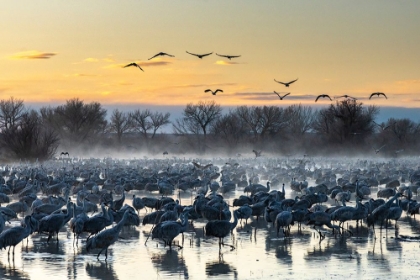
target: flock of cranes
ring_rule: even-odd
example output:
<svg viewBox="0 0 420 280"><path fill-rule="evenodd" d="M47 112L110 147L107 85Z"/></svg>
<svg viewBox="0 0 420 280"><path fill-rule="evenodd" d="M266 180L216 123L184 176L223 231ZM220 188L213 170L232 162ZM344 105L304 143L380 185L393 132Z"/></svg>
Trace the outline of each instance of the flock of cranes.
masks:
<svg viewBox="0 0 420 280"><path fill-rule="evenodd" d="M213 54L213 52L208 53L200 54L193 53L186 51L186 53L199 58L199 59L203 59L205 57ZM161 56L175 57L175 56L164 52L160 52L147 59L149 60ZM299 80L298 79L297 77L296 79L288 82L284 82L274 79L274 81L287 87ZM374 92L369 96L369 100L370 99L375 96L379 97L382 96L387 99L386 93L380 92ZM225 55L216 53L216 55L222 57L226 58L230 60L233 58L238 58L242 55ZM140 65L135 62L133 62L123 66L123 68L132 67L136 67L143 71ZM315 102L316 102L321 98L329 99L330 101L334 100L327 94L321 94L316 97ZM210 90L212 89L206 89L205 92L209 92L213 95L216 95L217 92L223 92L223 89ZM280 100L283 100L286 96L290 95L290 92L286 93L283 95L275 91L273 92L278 96ZM358 99L348 95L344 95L336 98L349 98L354 100Z"/></svg>
<svg viewBox="0 0 420 280"><path fill-rule="evenodd" d="M59 232L67 226L74 236L73 246L78 246L79 238L87 236L85 243L87 252L98 250L97 259L103 252L108 259L108 248L117 242L119 234L124 226L135 226L151 224L150 237L161 240L171 251L175 238L191 230L189 221L205 222L205 235L219 239L219 251L224 244L223 240L244 220L263 218L267 223L272 224L278 237L283 231L283 236L293 238L291 227L296 223L300 232L303 225L313 226L319 233L320 243L326 236L323 226L332 229L334 234L354 234L349 229L345 229L344 223L365 220L370 228L377 224L385 228L390 220L398 221L404 210L409 215L419 213L420 205L413 197L412 192L420 192L420 172L407 164L399 166L394 172L388 168L382 172L378 163L360 162L362 168L350 170L337 163L335 171L330 167L314 168L315 163L308 159L283 159L274 166L262 163L255 165L256 159L243 159L221 165L206 161L200 163L196 161L188 162L176 158L164 161L165 169L158 160L136 161L136 165L145 167L132 169L123 160L105 164L98 161L74 160L70 169L57 169L57 162L46 163L42 166L3 168L0 202L9 204L0 208L0 248L14 247L33 233L48 235L47 242L59 242ZM191 205L184 205L174 197L176 192L189 192L194 199ZM156 192L154 196L132 196L131 206L127 204L126 196L130 191ZM5 229L5 221L17 219L19 214L25 216L23 224ZM231 192L244 192L230 202L222 196ZM294 178L287 182L292 174L315 181L316 185L311 186L306 179L299 181ZM400 183L400 177L413 183L407 187ZM266 177L266 186L258 182L260 177ZM370 197L375 188L378 188L377 198ZM98 209L98 203L102 211L98 214L88 216ZM254 151L256 157L261 156L261 151ZM345 205L355 200L355 206ZM139 214L142 209L147 213L143 216ZM330 200L334 206L325 205ZM75 195L76 202L71 201ZM342 174L339 179L336 174ZM149 213L147 209L155 210ZM378 186L386 183L385 187ZM177 244L180 249L184 246ZM10 203L14 199L19 201ZM234 249L234 244L229 246Z"/></svg>

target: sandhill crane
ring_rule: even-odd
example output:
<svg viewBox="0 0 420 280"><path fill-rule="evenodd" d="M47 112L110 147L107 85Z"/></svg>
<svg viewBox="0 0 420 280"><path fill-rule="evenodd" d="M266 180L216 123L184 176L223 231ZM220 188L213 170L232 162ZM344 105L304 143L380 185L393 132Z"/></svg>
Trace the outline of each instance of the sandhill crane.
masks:
<svg viewBox="0 0 420 280"><path fill-rule="evenodd" d="M181 218L181 222L175 221L167 221L161 222L156 225L152 231L152 239L157 238L162 239L164 242L165 246L168 245L170 250L172 250L172 243L173 239L179 235L179 234L184 232L187 230L188 226L188 214L186 213L182 213L180 217ZM178 245L181 250L182 248L183 247Z"/></svg>
<svg viewBox="0 0 420 280"><path fill-rule="evenodd" d="M130 67L133 66L139 68L141 71L145 71L141 68L141 66L134 62L129 64L128 64L123 67L124 68Z"/></svg>
<svg viewBox="0 0 420 280"><path fill-rule="evenodd" d="M187 51L185 52L191 55L195 56L201 59L206 56L208 56L212 54L214 52L203 54L197 54L191 53Z"/></svg>
<svg viewBox="0 0 420 280"><path fill-rule="evenodd" d="M39 222L39 227L38 231L41 232L39 233L44 232L48 233L48 238L47 242L49 242L53 234L56 233L56 239L58 243L58 234L61 228L70 220L73 215L73 206L72 208L73 203L69 201L68 200L67 207L67 212L66 214L62 213L55 214L51 214L42 218Z"/></svg>
<svg viewBox="0 0 420 280"><path fill-rule="evenodd" d="M290 92L287 93L281 96L278 92L274 91L274 93L278 96L280 100L284 100L283 99L290 94Z"/></svg>
<svg viewBox="0 0 420 280"><path fill-rule="evenodd" d="M281 212L276 216L275 221L277 234L277 238L279 236L279 232L280 226L283 230L284 237L285 236L289 236L290 234L290 226L293 220L293 217L291 212L291 208L290 207L286 210Z"/></svg>
<svg viewBox="0 0 420 280"><path fill-rule="evenodd" d="M261 156L262 151L260 150L258 151L254 149L254 150L251 151L255 154L255 156L256 158Z"/></svg>
<svg viewBox="0 0 420 280"><path fill-rule="evenodd" d="M219 89L217 89L213 91L210 89L206 89L205 92L210 92L213 94L211 95L216 95L217 92L223 92L223 90Z"/></svg>
<svg viewBox="0 0 420 280"><path fill-rule="evenodd" d="M335 97L335 99L341 98L345 98L350 99L357 100L357 98L347 95L343 95L341 96Z"/></svg>
<svg viewBox="0 0 420 280"><path fill-rule="evenodd" d="M118 240L119 234L128 217L129 213L131 210L128 209L124 214L122 219L113 227L109 229L104 230L100 232L95 236L87 240L86 244L86 248L87 252L88 252L93 249L97 248L101 249L97 255L97 259L99 259L100 254L105 250L105 261L107 258L107 253L108 247L115 243Z"/></svg>
<svg viewBox="0 0 420 280"><path fill-rule="evenodd" d="M96 234L102 230L107 226L111 225L113 223L114 217L111 213L111 209L109 208L106 210L103 204L101 204L103 210L102 214L96 215L91 217L86 221L85 222L83 226L83 231L91 234L88 236L88 240L92 235Z"/></svg>
<svg viewBox="0 0 420 280"><path fill-rule="evenodd" d="M165 56L174 57L174 55L171 55L167 53L161 52L158 53L148 59L149 60L150 60L156 57L161 56Z"/></svg>
<svg viewBox="0 0 420 280"><path fill-rule="evenodd" d="M238 215L236 210L233 212L234 220L232 224L230 221L222 220L218 220L210 221L206 224L205 229L206 236L211 236L218 237L219 239L219 249L221 249L221 246L227 245L223 243L223 238L227 236L236 226L238 221ZM232 249L236 248L233 245L229 245Z"/></svg>
<svg viewBox="0 0 420 280"><path fill-rule="evenodd" d="M14 255L14 250L16 245L18 244L32 233L31 220L31 216L29 215L24 218L25 223L25 227L21 226L17 226L10 228L6 230L0 234L0 249L4 249L9 246L8 255L10 254L10 247L14 246L13 247L13 257Z"/></svg>
<svg viewBox="0 0 420 280"><path fill-rule="evenodd" d="M285 85L287 87L289 87L289 85L297 81L298 79L299 78L296 79L289 82L285 82L277 81L278 80L274 79L275 82Z"/></svg>
<svg viewBox="0 0 420 280"><path fill-rule="evenodd" d="M315 100L315 102L319 101L317 100L321 98L327 98L331 100L329 101L332 101L331 97L329 95L325 94L320 94L322 95L318 95Z"/></svg>
<svg viewBox="0 0 420 280"><path fill-rule="evenodd" d="M241 56L239 55L224 55L215 53L217 54L215 55L219 55L217 56L228 58L230 60L233 58L237 58Z"/></svg>
<svg viewBox="0 0 420 280"><path fill-rule="evenodd" d="M392 203L402 195L401 193L397 192L394 196L385 203L373 210L371 214L367 217L367 221L368 227L372 226L374 231L374 225L375 223L379 223L381 229L388 216L390 207L391 207Z"/></svg>
<svg viewBox="0 0 420 280"><path fill-rule="evenodd" d="M330 214L327 213L322 211L316 211L318 212L308 213L305 219L307 220L307 225L313 225L314 230L316 226L320 227L324 225L325 225L330 228L340 230L340 227L331 223L331 218ZM318 232L320 237L320 243L325 237L325 233L323 236L320 230L318 228Z"/></svg>
<svg viewBox="0 0 420 280"><path fill-rule="evenodd" d="M136 195L133 195L132 205L139 215L139 211L144 208L145 208L145 205L140 197L136 197Z"/></svg>
<svg viewBox="0 0 420 280"><path fill-rule="evenodd" d="M73 204L73 218L70 220L69 225L70 228L74 235L73 246L76 241L76 247L78 244L78 240L80 235L83 231L84 227L84 224L89 218L83 210L82 213L78 215L76 215L76 204Z"/></svg>
<svg viewBox="0 0 420 280"><path fill-rule="evenodd" d="M375 97L375 95L379 97L382 96L384 96L387 100L387 96L382 92L375 92L371 94L369 98L370 100L374 95Z"/></svg>

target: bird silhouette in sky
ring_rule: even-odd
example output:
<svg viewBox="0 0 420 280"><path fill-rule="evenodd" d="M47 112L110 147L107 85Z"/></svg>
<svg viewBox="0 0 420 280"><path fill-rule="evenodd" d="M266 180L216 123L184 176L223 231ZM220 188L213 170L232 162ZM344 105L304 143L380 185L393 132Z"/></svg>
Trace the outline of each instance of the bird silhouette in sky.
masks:
<svg viewBox="0 0 420 280"><path fill-rule="evenodd" d="M287 96L291 93L289 92L287 93L282 96L278 93L275 91L273 92L278 96L280 100L282 100Z"/></svg>
<svg viewBox="0 0 420 280"><path fill-rule="evenodd" d="M191 55L196 56L201 59L206 56L211 55L213 52L205 54L197 54L191 53L187 51L185 52Z"/></svg>
<svg viewBox="0 0 420 280"><path fill-rule="evenodd" d="M343 96L339 96L334 99L343 98L347 98L355 100L357 100L357 98L347 95L341 95Z"/></svg>
<svg viewBox="0 0 420 280"><path fill-rule="evenodd" d="M156 57L161 56L166 56L173 57L175 56L167 53L161 52L160 52L156 54L147 60L150 60Z"/></svg>
<svg viewBox="0 0 420 280"><path fill-rule="evenodd" d="M381 95L385 97L387 100L387 96L382 92L375 92L371 94L369 98L370 100L373 96L377 95L376 96L380 97Z"/></svg>
<svg viewBox="0 0 420 280"><path fill-rule="evenodd" d="M320 96L319 94L315 100L315 102L317 102L319 98L327 98L331 100L329 101L332 101L331 97L329 95L325 94L321 94Z"/></svg>
<svg viewBox="0 0 420 280"><path fill-rule="evenodd" d="M215 55L219 55L217 56L228 58L230 60L233 58L237 58L241 56L239 55L224 55L215 53L217 54Z"/></svg>
<svg viewBox="0 0 420 280"><path fill-rule="evenodd" d="M298 78L294 80L289 82L285 82L277 81L278 80L274 79L275 82L285 85L287 87L289 87L289 85L297 81L298 79Z"/></svg>
<svg viewBox="0 0 420 280"><path fill-rule="evenodd" d="M216 95L217 92L223 92L223 90L219 89L215 89L217 90L213 91L210 89L206 89L205 92L210 92L213 94L211 95Z"/></svg>
<svg viewBox="0 0 420 280"><path fill-rule="evenodd" d="M145 71L136 63L135 62L128 64L123 67L123 68L132 67L130 66L138 67L141 71Z"/></svg>

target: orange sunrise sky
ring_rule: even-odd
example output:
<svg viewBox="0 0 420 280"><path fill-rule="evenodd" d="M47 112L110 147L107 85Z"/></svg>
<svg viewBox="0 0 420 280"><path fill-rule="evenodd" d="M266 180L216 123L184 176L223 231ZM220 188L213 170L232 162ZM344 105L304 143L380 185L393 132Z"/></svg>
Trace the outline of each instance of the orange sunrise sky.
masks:
<svg viewBox="0 0 420 280"><path fill-rule="evenodd" d="M218 0L196 1L151 1L128 0L124 1L68 1L24 0L20 1L3 1L0 13L0 34L2 41L0 45L0 99L12 97L22 99L27 103L60 104L71 98L77 97L87 102L96 101L106 105L150 105L181 106L191 102L214 99L221 106L252 105L287 105L294 104L315 105L314 99L319 93L337 97L346 94L356 97L367 105L411 107L420 107L420 1L373 0L369 1L279 1ZM384 92L389 98L377 97L368 100L371 92ZM275 82L274 79L286 82L299 78L288 88ZM165 52L175 56L147 59L159 52ZM280 101L273 91L282 93L291 92L284 100ZM145 72L134 67L122 68L130 62L137 62ZM185 52L201 54L213 52L213 54L200 59ZM209 89L224 89L215 96L203 91ZM215 54L241 55L230 60ZM328 100L320 100L316 104L330 104Z"/></svg>

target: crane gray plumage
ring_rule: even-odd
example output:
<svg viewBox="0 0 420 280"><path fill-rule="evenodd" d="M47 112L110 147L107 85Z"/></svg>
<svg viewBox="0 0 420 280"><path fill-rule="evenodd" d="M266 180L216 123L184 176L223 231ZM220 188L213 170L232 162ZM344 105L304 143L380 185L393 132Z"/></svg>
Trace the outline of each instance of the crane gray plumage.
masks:
<svg viewBox="0 0 420 280"><path fill-rule="evenodd" d="M277 232L277 238L279 235L279 229L282 228L284 236L289 236L290 234L290 226L293 220L293 217L291 212L291 208L289 206L288 210L283 211L279 213L278 214L275 219L276 230Z"/></svg>
<svg viewBox="0 0 420 280"><path fill-rule="evenodd" d="M85 222L83 227L83 231L86 232L90 233L88 240L92 235L96 234L101 231L107 226L111 225L113 223L114 217L110 212L112 210L109 208L106 210L102 203L103 212L102 213L91 217L86 221Z"/></svg>
<svg viewBox="0 0 420 280"><path fill-rule="evenodd" d="M238 222L238 215L236 210L233 212L234 220L232 224L230 221L222 220L218 220L210 221L206 224L205 229L206 236L211 236L218 237L219 239L219 247L220 249L222 245L226 245L223 242L223 238L227 236L236 226ZM234 246L230 245L232 249L234 249Z"/></svg>
<svg viewBox="0 0 420 280"><path fill-rule="evenodd" d="M120 199L117 199L113 201L113 205L112 209L115 211L116 211L120 210L123 205L124 205L125 197L125 192L124 190Z"/></svg>
<svg viewBox="0 0 420 280"><path fill-rule="evenodd" d="M9 246L8 254L9 256L10 251L10 247L14 246L13 247L13 256L14 254L14 250L16 245L18 244L32 233L31 220L31 216L27 215L24 220L25 222L26 227L20 226L16 226L8 229L4 231L0 234L0 249L4 249Z"/></svg>
<svg viewBox="0 0 420 280"><path fill-rule="evenodd" d="M324 225L332 229L337 229L339 232L340 228L340 227L331 223L331 215L323 211L316 211L318 212L308 213L305 219L306 221L307 219L307 225L313 225L314 229L316 226L320 227ZM320 237L320 243L325 237L325 233L323 236L320 230L318 228L318 232Z"/></svg>
<svg viewBox="0 0 420 280"><path fill-rule="evenodd" d="M176 236L177 237L180 233L182 233L186 231L188 227L188 214L186 213L182 213L180 217L181 221L182 222L174 221L167 221L161 222L156 225L152 231L152 239L157 238L163 240L165 244L165 246L168 245L170 250L172 249L172 242ZM182 246L178 247L182 248Z"/></svg>
<svg viewBox="0 0 420 280"><path fill-rule="evenodd" d="M76 206L77 205L73 204L73 218L70 220L69 225L70 228L74 235L73 247L76 239L76 245L78 244L78 240L81 233L83 232L84 228L84 223L89 220L89 218L84 211L81 214L77 215L76 214Z"/></svg>
<svg viewBox="0 0 420 280"><path fill-rule="evenodd" d="M120 231L122 230L123 226L126 221L131 210L128 209L124 214L122 220L113 227L109 229L104 230L100 232L95 236L87 240L86 244L86 248L87 252L88 252L93 249L99 248L100 250L97 256L98 260L100 255L105 249L105 261L107 258L107 253L108 247L115 243L118 239Z"/></svg>
<svg viewBox="0 0 420 280"><path fill-rule="evenodd" d="M395 195L384 204L381 205L372 211L372 213L367 217L367 221L368 227L372 226L374 230L374 226L375 222L380 224L381 229L388 216L390 208L393 202L401 196L402 196L402 194L397 192Z"/></svg>
<svg viewBox="0 0 420 280"><path fill-rule="evenodd" d="M66 214L62 213L55 214L51 214L42 218L39 222L39 227L38 232L42 233L43 232L48 233L48 238L47 242L49 242L51 238L54 233L57 234L56 239L58 243L58 234L61 228L70 220L73 215L73 206L72 208L73 203L69 201L68 200L67 207L67 212Z"/></svg>
<svg viewBox="0 0 420 280"><path fill-rule="evenodd" d="M400 204L400 200L398 199L396 200L396 204L395 206L391 206L389 209L387 217L387 221L391 220L395 220L395 226L397 229L397 223L400 218L402 214L403 209L401 208Z"/></svg>
<svg viewBox="0 0 420 280"><path fill-rule="evenodd" d="M133 207L137 212L139 215L139 211L144 208L145 208L145 205L140 197L136 197L136 195L133 195L132 205Z"/></svg>

